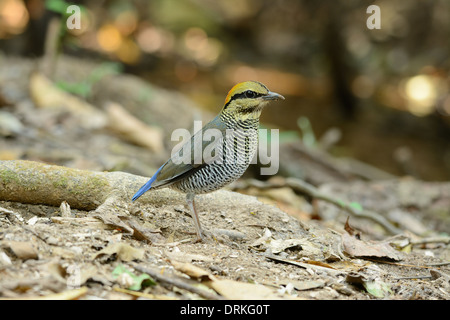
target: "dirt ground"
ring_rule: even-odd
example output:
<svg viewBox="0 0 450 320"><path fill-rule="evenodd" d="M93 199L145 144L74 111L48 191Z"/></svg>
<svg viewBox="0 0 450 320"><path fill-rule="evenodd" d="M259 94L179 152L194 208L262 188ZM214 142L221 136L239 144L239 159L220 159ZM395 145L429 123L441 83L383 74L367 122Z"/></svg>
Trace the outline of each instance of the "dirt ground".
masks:
<svg viewBox="0 0 450 320"><path fill-rule="evenodd" d="M227 191L220 191L199 197L198 206L203 227L214 235L201 243L192 242L195 238L193 224L181 195L168 190L168 202L147 205L134 204L129 207L131 213L111 212L127 219L127 225L136 225L148 235L142 241L135 231L132 235L113 225L103 223L90 212L8 202L0 202L0 293L2 298L58 297L89 299L143 299L298 299L449 299L449 261L448 239L414 243L414 236L398 236L381 240L366 241L367 235L349 236L350 227L336 221L326 222L315 220L303 222L286 214L273 205L260 202L256 198ZM140 267L155 271L162 277L149 284ZM233 280L235 288L231 293L219 286L225 280ZM186 284L187 288L174 285L174 279ZM360 252L352 251L348 246L359 247Z"/></svg>

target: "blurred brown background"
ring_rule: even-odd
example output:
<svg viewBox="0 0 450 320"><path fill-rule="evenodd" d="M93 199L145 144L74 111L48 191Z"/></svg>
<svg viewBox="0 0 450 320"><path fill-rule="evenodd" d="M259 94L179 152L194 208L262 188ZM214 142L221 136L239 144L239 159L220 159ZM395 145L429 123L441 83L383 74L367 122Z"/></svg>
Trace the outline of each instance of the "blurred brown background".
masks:
<svg viewBox="0 0 450 320"><path fill-rule="evenodd" d="M450 2L445 0L345 1L271 0L158 0L72 1L81 7L81 30L67 30L64 23L68 16L61 13L67 5L63 0L0 0L0 56L38 58L42 57L51 38L49 27L56 17L58 22L57 53L88 60L116 62L122 73L131 73L158 86L184 93L201 106L214 113L218 112L229 89L237 82L253 79L265 83L270 89L287 96L284 102L268 108L263 112L262 121L266 126L283 129L282 140L296 139L311 148L321 148L338 158L353 158L398 176L410 175L421 179L442 181L450 179L450 97L449 90ZM381 8L381 29L368 30L366 8L373 3Z"/></svg>

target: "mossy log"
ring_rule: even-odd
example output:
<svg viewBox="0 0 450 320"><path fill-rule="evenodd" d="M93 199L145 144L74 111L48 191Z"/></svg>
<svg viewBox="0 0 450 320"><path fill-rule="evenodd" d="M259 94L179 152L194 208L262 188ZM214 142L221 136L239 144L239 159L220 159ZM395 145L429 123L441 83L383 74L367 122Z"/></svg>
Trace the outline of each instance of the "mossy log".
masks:
<svg viewBox="0 0 450 320"><path fill-rule="evenodd" d="M68 202L72 208L84 210L94 210L113 194L119 194L121 198L131 198L132 194L149 179L147 178L121 172L96 172L46 164L32 161L12 160L10 161L0 161L0 200L34 204L45 204L59 207L62 201Z"/></svg>

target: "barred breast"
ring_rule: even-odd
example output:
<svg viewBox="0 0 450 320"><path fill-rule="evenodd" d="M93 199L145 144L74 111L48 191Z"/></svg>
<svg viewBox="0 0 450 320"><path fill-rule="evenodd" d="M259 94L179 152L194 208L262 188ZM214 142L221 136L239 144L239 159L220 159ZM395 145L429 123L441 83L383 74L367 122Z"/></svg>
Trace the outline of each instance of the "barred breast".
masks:
<svg viewBox="0 0 450 320"><path fill-rule="evenodd" d="M259 121L256 119L248 119L244 121L234 122L230 119L223 119L227 125L228 129L223 139L220 147L216 149L218 153L211 163L206 164L192 174L178 181L169 187L187 193L191 192L197 194L206 193L217 190L234 181L240 177L247 169L257 149L258 143L258 133Z"/></svg>

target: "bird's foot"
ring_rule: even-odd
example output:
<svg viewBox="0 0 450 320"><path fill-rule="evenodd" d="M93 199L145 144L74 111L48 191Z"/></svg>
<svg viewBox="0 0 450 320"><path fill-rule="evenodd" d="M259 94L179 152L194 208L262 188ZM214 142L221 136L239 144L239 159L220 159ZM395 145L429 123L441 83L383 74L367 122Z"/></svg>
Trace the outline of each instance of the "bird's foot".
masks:
<svg viewBox="0 0 450 320"><path fill-rule="evenodd" d="M192 243L197 243L204 242L202 243L209 242L212 240L215 240L215 236L214 234L210 232L205 230L201 230L199 233L197 230L196 236L192 241Z"/></svg>

